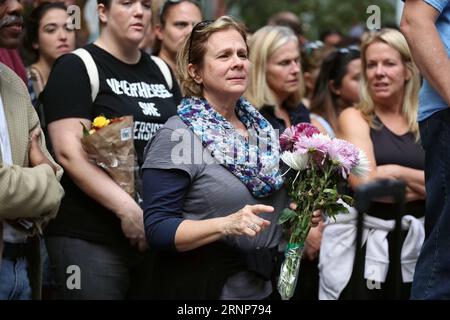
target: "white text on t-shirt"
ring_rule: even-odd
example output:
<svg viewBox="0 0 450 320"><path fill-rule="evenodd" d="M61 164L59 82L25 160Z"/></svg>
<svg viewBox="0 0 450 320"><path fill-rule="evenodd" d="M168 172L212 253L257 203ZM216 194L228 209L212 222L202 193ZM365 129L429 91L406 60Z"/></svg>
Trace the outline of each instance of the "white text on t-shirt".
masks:
<svg viewBox="0 0 450 320"><path fill-rule="evenodd" d="M135 121L134 124L134 139L137 140L141 140L148 141L163 125L164 124L151 123L147 122Z"/></svg>
<svg viewBox="0 0 450 320"><path fill-rule="evenodd" d="M125 80L118 80L114 78L111 78L106 80L107 83L111 89L115 94L120 95L124 94L131 97L150 98L156 97L163 98L169 98L174 95L169 91L167 89L164 84L149 84L142 82L131 83Z"/></svg>

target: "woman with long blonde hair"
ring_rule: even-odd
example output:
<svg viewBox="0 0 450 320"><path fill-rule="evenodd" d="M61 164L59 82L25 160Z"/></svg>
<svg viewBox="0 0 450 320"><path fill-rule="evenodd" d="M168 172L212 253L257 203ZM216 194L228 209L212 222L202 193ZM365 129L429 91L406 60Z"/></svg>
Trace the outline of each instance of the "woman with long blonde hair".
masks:
<svg viewBox="0 0 450 320"><path fill-rule="evenodd" d="M309 112L301 102L304 92L304 88L303 79L301 73L300 54L297 37L289 28L281 26L265 26L257 31L252 37L249 44L250 50L250 54L249 58L252 64L250 75L250 82L247 90L245 96L263 115L272 125L276 129L280 130L280 134L287 127L300 122L309 122Z"/></svg>
<svg viewBox="0 0 450 320"><path fill-rule="evenodd" d="M341 112L338 123L340 132L343 138L355 144L367 154L371 169L369 175L362 180L352 176L348 179L352 188L367 182L382 178L401 180L407 184L405 211L400 213L396 212L396 206L388 200L377 199L368 210L364 227L365 236L363 249L366 253L364 274L352 273L354 242L350 242L342 252L335 252L334 258L327 258L327 254L334 250L342 237L351 238L342 228L346 224L350 232L356 229L348 220L357 216L353 213L344 218L345 224L338 217L337 222L327 225L324 230L320 258L321 285L320 290L321 298L354 298L349 289L363 281L363 288L368 280L376 284L377 290L367 290L358 299L371 299L408 298L415 266L424 234L423 225L423 217L425 210L424 153L419 143L416 115L418 104L419 72L412 59L410 51L404 37L399 31L392 29L384 29L371 35L363 42L361 56L362 62L361 99L357 106L345 109ZM402 251L401 257L393 257L393 247L397 245L393 242L392 231L397 214L401 214L402 227L403 231L401 239ZM342 271L347 267L348 272L342 272L343 278L339 279L333 278L332 272L333 266L337 263L342 266L341 261L345 261ZM401 261L401 279L395 278L394 267ZM401 298L395 288L397 284L401 289Z"/></svg>

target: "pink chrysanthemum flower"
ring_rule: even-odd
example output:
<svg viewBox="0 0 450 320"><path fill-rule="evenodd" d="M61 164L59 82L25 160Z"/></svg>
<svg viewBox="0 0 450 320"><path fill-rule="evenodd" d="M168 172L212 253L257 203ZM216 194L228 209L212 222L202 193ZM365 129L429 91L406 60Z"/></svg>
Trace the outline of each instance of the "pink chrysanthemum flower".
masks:
<svg viewBox="0 0 450 320"><path fill-rule="evenodd" d="M280 139L280 146L282 151L292 151L296 139L295 134L296 136L296 131L294 126L292 126L288 128L281 134L279 141Z"/></svg>
<svg viewBox="0 0 450 320"><path fill-rule="evenodd" d="M331 142L331 138L328 136L320 133L318 134L314 134L310 137L304 136L297 140L294 146L294 151L301 153L308 153L311 155L311 159L318 165L323 166L328 150L328 146Z"/></svg>
<svg viewBox="0 0 450 320"><path fill-rule="evenodd" d="M303 136L307 137L311 137L315 134L319 134L321 132L316 127L308 123L300 123L290 127L286 129L280 137L280 146L282 151L293 151L295 142L299 140Z"/></svg>
<svg viewBox="0 0 450 320"><path fill-rule="evenodd" d="M344 140L338 139L333 139L328 148L328 154L331 161L341 169L342 176L346 179L351 170L359 163L359 150L352 144Z"/></svg>
<svg viewBox="0 0 450 320"><path fill-rule="evenodd" d="M312 137L315 134L320 134L320 130L314 126L309 123L300 123L296 125L295 124L295 129L298 134L308 137Z"/></svg>
<svg viewBox="0 0 450 320"><path fill-rule="evenodd" d="M357 165L356 166L352 168L351 173L357 176L367 176L370 171L370 163L365 153L361 150L359 150L358 160L359 160Z"/></svg>
<svg viewBox="0 0 450 320"><path fill-rule="evenodd" d="M341 213L348 211L347 206L351 204L351 198L340 194L338 188L338 182L342 177L346 179L349 174L362 175L367 174L369 170L369 164L366 155L355 146L347 141L336 139L320 133L318 129L309 124L301 123L286 130L280 138L283 149L281 156L282 161L290 167L288 171L292 169L296 171L293 175L286 180L290 198L298 205L295 210L284 210L279 219L278 224L284 224L292 231L285 255L285 259L281 267L278 283L278 289L283 299L289 299L293 294L298 273L298 267L304 250L303 246L310 229L310 222L314 211L318 208L326 209L325 214L332 218Z"/></svg>
<svg viewBox="0 0 450 320"><path fill-rule="evenodd" d="M297 151L305 153L309 152L313 153L317 151L326 154L328 149L328 145L330 144L331 140L329 136L325 135L318 133L320 134L315 134L311 136L304 136L297 140L293 147Z"/></svg>

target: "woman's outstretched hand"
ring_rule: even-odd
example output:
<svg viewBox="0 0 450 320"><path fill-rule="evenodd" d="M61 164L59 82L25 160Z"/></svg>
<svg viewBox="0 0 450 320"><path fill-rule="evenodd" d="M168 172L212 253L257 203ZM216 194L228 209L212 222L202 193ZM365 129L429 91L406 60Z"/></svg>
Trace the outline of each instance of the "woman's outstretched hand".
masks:
<svg viewBox="0 0 450 320"><path fill-rule="evenodd" d="M264 219L258 216L261 213L270 213L274 211L274 208L271 206L256 204L258 205L247 205L238 211L226 217L226 223L224 224L223 233L226 235L246 235L252 237L254 237L265 229L270 225L270 221Z"/></svg>

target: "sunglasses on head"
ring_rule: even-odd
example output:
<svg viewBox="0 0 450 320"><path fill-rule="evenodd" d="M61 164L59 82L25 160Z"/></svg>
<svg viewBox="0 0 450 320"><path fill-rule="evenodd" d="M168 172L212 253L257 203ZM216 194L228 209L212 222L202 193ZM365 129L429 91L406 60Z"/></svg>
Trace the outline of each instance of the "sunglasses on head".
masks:
<svg viewBox="0 0 450 320"><path fill-rule="evenodd" d="M212 24L215 21L211 20L205 20L196 24L193 28L191 32L189 42L188 57L188 61L190 64L191 60L191 49L193 40L195 33L204 29L208 26Z"/></svg>
<svg viewBox="0 0 450 320"><path fill-rule="evenodd" d="M313 41L306 43L303 47L303 51L308 55L312 54L314 51L324 46L324 44L322 41L318 40L317 41Z"/></svg>
<svg viewBox="0 0 450 320"><path fill-rule="evenodd" d="M359 47L355 45L352 45L350 46L336 49L336 53L337 52L341 54L346 54L351 52L352 51L360 52L360 48Z"/></svg>

